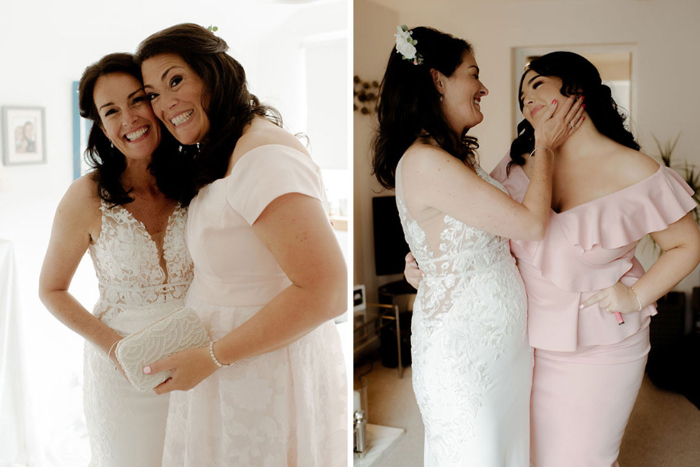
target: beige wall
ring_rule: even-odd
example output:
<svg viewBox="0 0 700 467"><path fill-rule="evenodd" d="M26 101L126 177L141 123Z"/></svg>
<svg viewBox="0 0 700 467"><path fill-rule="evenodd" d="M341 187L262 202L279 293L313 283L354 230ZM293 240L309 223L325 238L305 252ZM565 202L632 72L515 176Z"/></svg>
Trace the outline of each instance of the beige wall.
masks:
<svg viewBox="0 0 700 467"><path fill-rule="evenodd" d="M377 278L374 272L374 258L371 198L380 193L381 187L370 174L371 172L369 148L373 129L376 122L375 118L354 111L354 263L354 284L365 284L368 302L377 302L377 286L402 276L388 276ZM354 0L354 73L366 81L380 80L394 40L393 35L400 16L397 11L366 0ZM394 194L388 191L381 194Z"/></svg>
<svg viewBox="0 0 700 467"><path fill-rule="evenodd" d="M507 151L512 135L512 113L514 98L512 76L513 48L561 45L635 44L636 71L633 95L634 119L632 128L644 151L650 155L657 154L652 134L661 140L672 139L682 131L675 156L700 165L700 121L698 83L700 73L700 2L693 0L575 0L525 1L503 0L435 0L430 3L420 0L355 0L355 69L364 77L381 78L396 24L431 26L469 40L474 45L482 80L490 91L482 106L486 119L472 133L479 138L482 167L492 169ZM369 285L374 283L372 257L367 248L372 236L371 213L365 209L372 195L365 161L370 134L365 119L356 118L355 123L355 280ZM688 291L700 284L700 274L696 270L677 289ZM638 254L645 265L651 264L653 256L641 250ZM358 265L358 256L365 262Z"/></svg>

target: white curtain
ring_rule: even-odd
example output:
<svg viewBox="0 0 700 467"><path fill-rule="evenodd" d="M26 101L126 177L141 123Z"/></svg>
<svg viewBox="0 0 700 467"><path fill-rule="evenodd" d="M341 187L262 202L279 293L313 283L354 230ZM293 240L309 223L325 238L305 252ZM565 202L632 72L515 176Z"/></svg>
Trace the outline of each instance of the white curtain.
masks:
<svg viewBox="0 0 700 467"><path fill-rule="evenodd" d="M20 307L14 260L14 250L11 242L0 239L0 467L29 466L29 417L24 374L25 365L20 346Z"/></svg>

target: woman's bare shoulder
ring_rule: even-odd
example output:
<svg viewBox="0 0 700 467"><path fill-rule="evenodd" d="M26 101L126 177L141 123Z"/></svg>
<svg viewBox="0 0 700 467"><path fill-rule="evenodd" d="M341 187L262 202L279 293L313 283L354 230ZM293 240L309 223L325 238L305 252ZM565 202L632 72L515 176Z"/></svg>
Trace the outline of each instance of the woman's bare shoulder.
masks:
<svg viewBox="0 0 700 467"><path fill-rule="evenodd" d="M620 178L623 185L631 185L639 182L653 175L659 171L660 164L651 157L639 151L627 147L623 147L615 152L611 158L611 161L618 178Z"/></svg>
<svg viewBox="0 0 700 467"><path fill-rule="evenodd" d="M59 205L59 211L64 211L73 217L78 216L82 218L89 218L99 216L101 199L98 192L98 185L94 177L93 173L88 173L73 181L67 190Z"/></svg>
<svg viewBox="0 0 700 467"><path fill-rule="evenodd" d="M402 164L405 170L424 173L433 172L438 172L444 170L452 170L467 169L464 163L441 148L437 146L420 142L416 142L410 146L404 154Z"/></svg>
<svg viewBox="0 0 700 467"><path fill-rule="evenodd" d="M66 192L66 196L85 202L99 203L100 199L98 191L98 184L93 173L91 172L84 175L73 181Z"/></svg>

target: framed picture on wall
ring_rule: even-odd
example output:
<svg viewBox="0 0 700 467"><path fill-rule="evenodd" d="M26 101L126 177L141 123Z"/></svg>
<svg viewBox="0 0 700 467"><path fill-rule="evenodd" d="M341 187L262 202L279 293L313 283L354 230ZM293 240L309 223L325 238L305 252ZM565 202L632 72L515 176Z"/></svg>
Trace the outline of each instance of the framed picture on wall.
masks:
<svg viewBox="0 0 700 467"><path fill-rule="evenodd" d="M46 163L45 140L45 120L43 107L16 107L2 106L2 113L3 164L7 166L12 165L39 164Z"/></svg>

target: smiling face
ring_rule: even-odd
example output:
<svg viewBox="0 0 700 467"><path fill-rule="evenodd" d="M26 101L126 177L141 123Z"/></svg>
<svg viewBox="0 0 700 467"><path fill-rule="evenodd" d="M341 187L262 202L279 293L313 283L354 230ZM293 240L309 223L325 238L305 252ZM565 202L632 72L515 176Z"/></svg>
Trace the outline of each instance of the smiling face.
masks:
<svg viewBox="0 0 700 467"><path fill-rule="evenodd" d="M473 54L466 51L463 55L461 64L450 77L446 78L440 74L438 89L444 97L441 103L443 113L450 127L457 133L461 135L463 131L476 125L484 119L481 110L481 98L488 95L488 90L479 79L479 69Z"/></svg>
<svg viewBox="0 0 700 467"><path fill-rule="evenodd" d="M24 128L24 134L25 138L29 140L33 140L34 138L34 127L33 123L29 121L25 123Z"/></svg>
<svg viewBox="0 0 700 467"><path fill-rule="evenodd" d="M93 95L94 103L100 117L100 126L105 134L117 148L129 159L139 159L150 157L160 143L160 126L148 102L140 80L126 73L112 73L98 78L95 84Z"/></svg>
<svg viewBox="0 0 700 467"><path fill-rule="evenodd" d="M188 145L200 142L207 134L210 126L203 99L205 92L204 83L197 73L178 55L172 54L160 54L145 60L142 65L142 70L146 92L151 101L154 113L164 123L166 127L180 143Z"/></svg>
<svg viewBox="0 0 700 467"><path fill-rule="evenodd" d="M522 113L526 120L532 124L535 115L552 103L555 99L561 103L566 97L561 94L562 80L555 76L543 76L530 69L523 77L520 97L522 106Z"/></svg>

